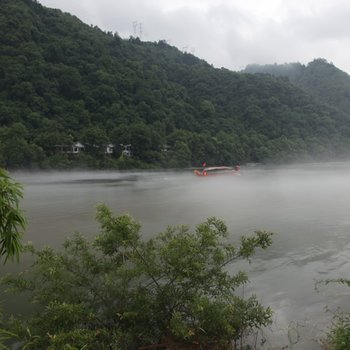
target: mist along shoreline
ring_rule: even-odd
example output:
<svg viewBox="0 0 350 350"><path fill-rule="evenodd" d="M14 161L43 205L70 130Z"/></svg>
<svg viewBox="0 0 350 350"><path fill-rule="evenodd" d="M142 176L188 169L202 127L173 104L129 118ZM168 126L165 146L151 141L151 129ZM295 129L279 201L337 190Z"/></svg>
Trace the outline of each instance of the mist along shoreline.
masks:
<svg viewBox="0 0 350 350"><path fill-rule="evenodd" d="M131 166L126 168L108 167L91 167L87 165L81 165L77 166L73 164L66 167L41 167L37 166L23 167L8 167L6 168L9 172L14 173L23 172L27 173L44 172L68 172L72 171L74 172L87 171L91 172L100 171L118 171L122 172L145 171L153 171L157 172L162 171L171 171L175 172L180 171L191 171L203 167L202 163L185 167L163 167L159 164L145 163L145 166L139 167ZM350 157L333 158L329 159L296 159L292 161L277 161L255 162L247 161L249 162L240 162L238 161L231 164L222 164L220 163L206 164L206 166L233 166L237 164L245 168L253 168L257 167L262 168L289 167L298 167L320 165L318 166L327 165L338 165L350 163Z"/></svg>
<svg viewBox="0 0 350 350"><path fill-rule="evenodd" d="M261 166L242 167L242 176L236 178L224 177L209 179L196 178L190 170L175 171L81 171L13 173L15 179L23 184L25 196L22 205L29 223L25 238L40 247L49 245L56 249L75 231L79 231L89 238L93 237L99 229L95 219L95 207L97 203L106 203L115 214L128 212L142 225L142 234L146 237L165 230L168 225L187 224L193 228L208 217L215 216L224 220L233 236L250 233L258 229L265 229L276 233L273 244L267 251L259 252L247 269L251 282L246 288L245 293L256 293L265 305L271 306L275 312L276 326L273 330L273 338L284 346L288 341L286 332L294 327L304 336L299 349L319 349L313 340L319 337L331 322L331 313L325 313L324 306L334 311L337 307L348 310L345 296L349 290L343 286L328 286L316 294L314 287L314 279L346 277L349 270L350 196L350 162L333 162L283 166ZM11 268L18 271L20 266Z"/></svg>

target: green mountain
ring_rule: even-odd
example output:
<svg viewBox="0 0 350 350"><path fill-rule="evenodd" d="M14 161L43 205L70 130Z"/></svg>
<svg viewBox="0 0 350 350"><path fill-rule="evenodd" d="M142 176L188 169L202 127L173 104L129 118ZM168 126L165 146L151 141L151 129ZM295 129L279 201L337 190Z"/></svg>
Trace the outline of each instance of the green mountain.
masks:
<svg viewBox="0 0 350 350"><path fill-rule="evenodd" d="M183 167L200 164L205 161L209 164L231 164L247 162L306 160L345 157L349 148L350 122L349 112L335 104L328 104L283 77L249 74L214 68L204 61L188 53L184 53L164 42L143 42L138 38L121 39L117 33L103 32L99 28L86 25L77 18L61 11L46 8L32 0L0 0L0 122L0 167L66 167L79 166L102 167ZM79 152L71 147L78 141L86 147ZM108 144L114 145L114 153L106 154L105 149ZM129 156L123 149L132 151Z"/></svg>
<svg viewBox="0 0 350 350"><path fill-rule="evenodd" d="M278 65L277 64L265 65L248 65L244 71L246 73L259 73L268 74L279 77L288 77L290 81L298 86L321 101L341 110L348 115L350 108L350 76L325 60L320 58L313 61L305 65L298 63L294 63Z"/></svg>

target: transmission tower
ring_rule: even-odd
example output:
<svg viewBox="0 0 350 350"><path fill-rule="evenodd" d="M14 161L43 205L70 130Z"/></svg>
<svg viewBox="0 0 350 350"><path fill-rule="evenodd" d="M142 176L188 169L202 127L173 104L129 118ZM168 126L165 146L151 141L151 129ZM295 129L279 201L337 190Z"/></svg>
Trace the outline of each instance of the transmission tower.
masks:
<svg viewBox="0 0 350 350"><path fill-rule="evenodd" d="M140 23L138 24L139 28L139 38L142 39L143 31L142 23Z"/></svg>
<svg viewBox="0 0 350 350"><path fill-rule="evenodd" d="M132 24L134 37L138 36L137 35L137 31L138 23L137 21L133 21Z"/></svg>

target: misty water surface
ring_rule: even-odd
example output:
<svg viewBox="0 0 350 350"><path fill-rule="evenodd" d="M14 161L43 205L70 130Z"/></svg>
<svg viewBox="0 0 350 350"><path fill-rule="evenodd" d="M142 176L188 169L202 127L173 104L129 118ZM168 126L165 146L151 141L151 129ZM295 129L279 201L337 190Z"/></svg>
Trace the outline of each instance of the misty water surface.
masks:
<svg viewBox="0 0 350 350"><path fill-rule="evenodd" d="M94 221L96 203L106 203L116 214L129 213L142 224L142 234L146 237L162 231L169 225L186 224L193 226L211 216L216 216L224 220L232 233L232 240L237 240L240 235L250 233L258 229L270 230L276 233L273 246L266 251L259 252L251 265L243 265L251 278L251 284L245 288L244 294L256 293L263 303L272 307L275 311L276 324L272 328L275 344L287 345L291 342L297 342L293 349L320 349L314 339L320 336L330 320L332 314L324 312L327 305L332 311L338 306L347 307L350 288L334 286L322 287L318 293L314 288L314 279L350 277L350 163L327 163L273 168L243 167L240 176L204 178L195 177L190 171L174 172L85 172L41 173L30 174L18 173L11 174L24 185L25 197L22 204L29 222L25 240L31 241L37 246L49 245L57 247L74 231L79 231L90 237L98 232L98 224Z"/></svg>

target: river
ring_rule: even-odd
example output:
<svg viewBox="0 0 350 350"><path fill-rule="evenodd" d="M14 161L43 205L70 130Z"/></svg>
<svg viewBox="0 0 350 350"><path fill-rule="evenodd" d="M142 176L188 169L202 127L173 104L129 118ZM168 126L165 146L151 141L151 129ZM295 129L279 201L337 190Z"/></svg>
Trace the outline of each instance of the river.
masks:
<svg viewBox="0 0 350 350"><path fill-rule="evenodd" d="M13 177L24 185L25 196L22 205L29 224L24 241L32 241L38 248L47 245L59 248L65 239L78 230L90 238L99 231L94 217L97 203L105 203L117 214L128 212L141 223L143 236L147 237L162 231L169 225L186 224L194 226L211 216L217 216L226 222L234 240L241 235L260 229L276 232L273 245L267 251L259 251L251 264L244 267L250 277L251 283L244 293L256 293L261 302L273 308L275 324L267 331L270 349L289 345L293 349L321 349L316 340L330 323L333 311L340 306L347 310L350 288L334 285L324 286L315 291L315 280L350 276L350 163L326 163L322 164L295 165L286 167L264 167L250 166L242 167L241 176L220 176L209 178L198 178L189 171L169 172L141 172L91 171L27 173L12 173ZM5 268L9 270L19 270L28 262L24 259L19 267L11 264ZM332 311L326 312L325 307Z"/></svg>

